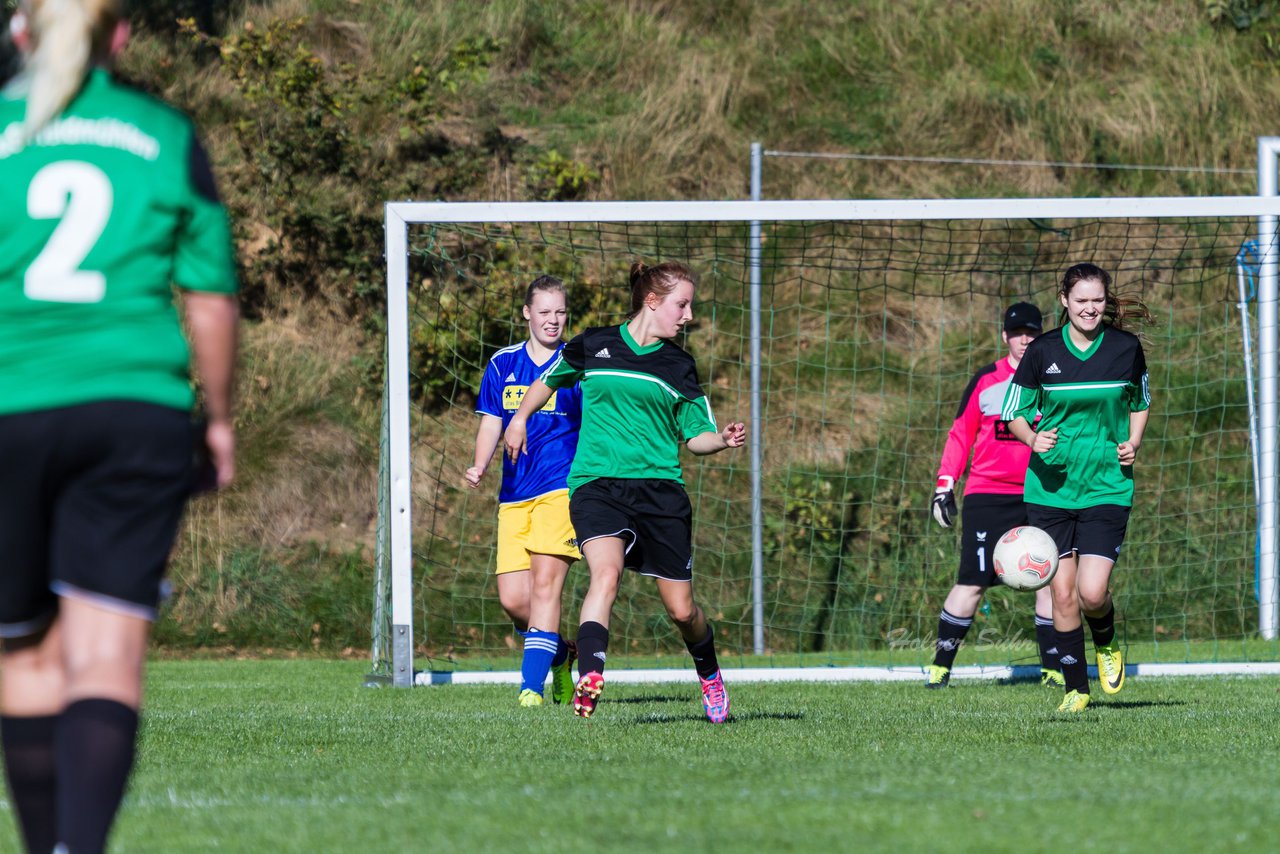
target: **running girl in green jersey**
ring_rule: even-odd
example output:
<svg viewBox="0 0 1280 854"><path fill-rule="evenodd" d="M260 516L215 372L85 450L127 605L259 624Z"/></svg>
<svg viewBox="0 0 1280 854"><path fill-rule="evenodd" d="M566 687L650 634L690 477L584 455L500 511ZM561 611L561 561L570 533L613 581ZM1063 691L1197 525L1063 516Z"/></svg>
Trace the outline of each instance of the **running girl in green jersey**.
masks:
<svg viewBox="0 0 1280 854"><path fill-rule="evenodd" d="M655 578L663 604L693 657L701 681L705 715L716 724L728 718L729 702L717 661L712 628L692 595L692 508L683 484L679 455L680 441L694 454L705 455L744 445L746 426L735 421L720 431L699 383L693 358L672 341L691 320L695 281L692 271L681 263L669 262L650 267L637 263L631 267L632 312L627 323L616 327L590 328L570 341L540 380L531 386L504 434L505 449L514 461L526 450L526 420L549 400L553 390L582 382L583 416L577 451L568 478L571 518L591 574L578 632L579 677L573 706L577 715L590 718L602 689L611 611L624 567Z"/></svg>
<svg viewBox="0 0 1280 854"><path fill-rule="evenodd" d="M1119 693L1125 676L1121 651L1115 644L1114 607L1108 583L1125 536L1134 494L1133 467L1146 429L1150 400L1146 362L1140 339L1121 328L1127 320L1149 320L1150 314L1140 301L1119 299L1112 293L1109 273L1087 262L1067 269L1058 292L1066 324L1036 339L1026 351L1006 394L1002 414L1015 436L1033 449L1024 486L1029 522L1052 535L1062 556L1052 584L1053 619L1066 690L1059 711L1075 713L1089 706L1089 689L1081 614L1090 627L1104 692ZM1038 411L1041 419L1034 430L1031 425Z"/></svg>
<svg viewBox="0 0 1280 854"><path fill-rule="evenodd" d="M0 447L6 452L0 475L0 737L12 804L29 851L102 852L133 765L146 645L160 596L163 573L188 494L196 483L193 460L202 445L211 453L215 485L228 485L235 471L231 395L237 324L236 278L227 219L190 121L171 108L115 81L104 66L128 39L121 0L22 0L10 28L25 58L23 71L0 94ZM193 356L209 425L203 432L192 427L193 392L188 368ZM190 349L173 302L173 287L182 288Z"/></svg>

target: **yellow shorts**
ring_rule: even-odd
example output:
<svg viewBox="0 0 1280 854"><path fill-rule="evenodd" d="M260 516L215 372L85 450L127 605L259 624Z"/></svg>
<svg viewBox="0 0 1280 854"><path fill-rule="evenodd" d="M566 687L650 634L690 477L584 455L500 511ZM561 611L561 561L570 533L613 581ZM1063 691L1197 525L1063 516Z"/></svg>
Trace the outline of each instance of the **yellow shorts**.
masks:
<svg viewBox="0 0 1280 854"><path fill-rule="evenodd" d="M581 558L569 512L569 493L567 489L545 494L529 500L498 505L498 524L496 575L530 569L530 553L564 556L574 562Z"/></svg>

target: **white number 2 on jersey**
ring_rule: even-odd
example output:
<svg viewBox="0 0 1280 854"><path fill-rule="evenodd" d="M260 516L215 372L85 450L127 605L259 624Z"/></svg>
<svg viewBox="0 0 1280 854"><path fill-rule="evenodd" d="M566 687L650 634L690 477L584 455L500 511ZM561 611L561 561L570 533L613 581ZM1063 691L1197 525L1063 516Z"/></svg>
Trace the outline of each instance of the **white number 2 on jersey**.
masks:
<svg viewBox="0 0 1280 854"><path fill-rule="evenodd" d="M108 222L113 204L113 190L109 179L101 169L85 162L63 161L46 166L38 171L29 185L27 196L27 213L33 219L60 219L44 247L24 275L24 294L32 300L72 303L91 303L101 301L105 295L106 279L102 272L79 269L81 264L97 242Z"/></svg>

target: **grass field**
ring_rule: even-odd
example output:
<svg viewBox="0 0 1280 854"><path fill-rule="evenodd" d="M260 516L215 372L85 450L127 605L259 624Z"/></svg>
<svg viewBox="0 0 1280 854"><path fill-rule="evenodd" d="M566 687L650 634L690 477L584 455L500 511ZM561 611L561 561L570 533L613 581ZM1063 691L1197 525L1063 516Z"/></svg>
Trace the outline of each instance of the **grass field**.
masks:
<svg viewBox="0 0 1280 854"><path fill-rule="evenodd" d="M904 634L893 639L895 647L847 651L833 651L818 653L772 653L760 656L719 648L717 657L725 668L774 668L873 667L922 668L933 661L935 636L929 633L915 636ZM1172 641L1161 643L1120 641L1128 664L1161 664L1251 662L1280 663L1280 641L1255 638L1213 641ZM1021 635L1012 638L995 635L984 637L980 628L970 635L956 661L956 666L979 665L1000 667L1039 665L1038 651L1033 637ZM521 652L517 647L505 654L426 657L416 662L418 669L438 671L517 672L521 667ZM687 655L681 652L673 655L627 655L621 666L633 669L686 669L692 666Z"/></svg>
<svg viewBox="0 0 1280 854"><path fill-rule="evenodd" d="M694 685L610 685L593 720L577 720L565 708L519 709L512 688L488 686L371 690L358 687L364 663L313 661L168 661L152 664L140 760L112 846L114 852L227 851L440 851L693 850L1029 851L1059 848L1117 851L1270 851L1280 804L1275 765L1280 739L1274 721L1280 678L1132 679L1117 699L1102 698L1082 716L1065 720L1054 713L1058 693L1035 684L964 683L936 693L914 684L757 684L734 686L732 721L718 728L703 721ZM0 819L0 851L16 849L8 808Z"/></svg>

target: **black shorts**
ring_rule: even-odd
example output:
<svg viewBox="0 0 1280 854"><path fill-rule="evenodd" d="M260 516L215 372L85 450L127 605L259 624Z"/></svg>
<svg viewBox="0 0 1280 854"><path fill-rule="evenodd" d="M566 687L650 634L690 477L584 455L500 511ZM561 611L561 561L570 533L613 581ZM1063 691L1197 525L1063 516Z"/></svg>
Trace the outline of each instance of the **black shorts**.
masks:
<svg viewBox="0 0 1280 854"><path fill-rule="evenodd" d="M603 537L621 537L625 544L624 567L644 575L678 581L691 581L692 549L691 544L692 508L683 484L666 479L636 479L600 478L584 484L575 490L570 501L570 516L578 538L579 548L591 540Z"/></svg>
<svg viewBox="0 0 1280 854"><path fill-rule="evenodd" d="M992 555L996 542L1010 529L1027 524L1027 507L1021 495L975 494L964 496L961 512L961 556L956 584L989 587L1000 581L993 568Z"/></svg>
<svg viewBox="0 0 1280 854"><path fill-rule="evenodd" d="M24 637L42 629L56 616L58 596L81 598L112 610L154 620L163 574L192 483L196 431L186 411L133 401L109 401L0 417L0 447L5 455L0 478L0 637Z"/></svg>
<svg viewBox="0 0 1280 854"><path fill-rule="evenodd" d="M1070 510L1036 504L1028 504L1029 523L1046 531L1053 538L1059 549L1060 557L1069 557L1074 551L1080 555L1100 556L1114 562L1118 559L1126 534L1131 507L1109 504L1076 510Z"/></svg>

